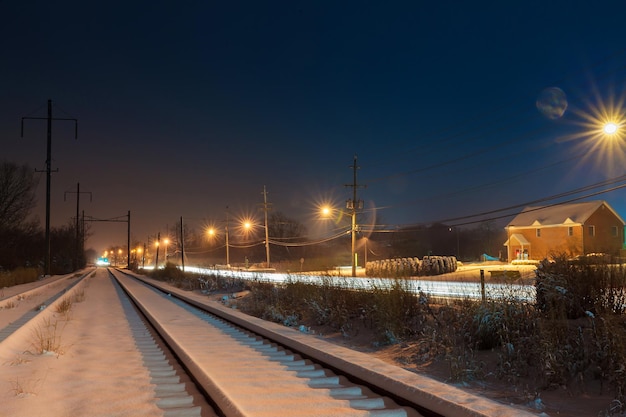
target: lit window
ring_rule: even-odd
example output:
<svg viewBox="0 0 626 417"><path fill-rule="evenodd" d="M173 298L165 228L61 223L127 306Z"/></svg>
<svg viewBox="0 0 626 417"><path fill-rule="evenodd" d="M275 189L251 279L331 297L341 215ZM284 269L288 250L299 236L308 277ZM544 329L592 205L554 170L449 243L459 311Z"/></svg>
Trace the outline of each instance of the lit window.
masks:
<svg viewBox="0 0 626 417"><path fill-rule="evenodd" d="M595 226L588 226L588 235L591 236L595 236Z"/></svg>

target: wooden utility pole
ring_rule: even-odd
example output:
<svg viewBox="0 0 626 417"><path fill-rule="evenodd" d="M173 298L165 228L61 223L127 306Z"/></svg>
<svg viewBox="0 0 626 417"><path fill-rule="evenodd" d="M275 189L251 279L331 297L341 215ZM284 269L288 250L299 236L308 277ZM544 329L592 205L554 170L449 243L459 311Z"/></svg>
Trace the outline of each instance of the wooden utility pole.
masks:
<svg viewBox="0 0 626 417"><path fill-rule="evenodd" d="M225 234L226 254L226 262L227 268L230 268L229 244L229 208L230 207L226 206L226 219Z"/></svg>
<svg viewBox="0 0 626 417"><path fill-rule="evenodd" d="M67 120L75 122L75 139L77 139L77 119L71 118L52 118L52 101L48 100L48 106L47 117L22 117L21 122L21 137L23 137L24 129L24 120L47 120L47 139L46 176L46 212L45 235L45 244L46 242L44 265L44 275L51 275L51 269L50 260L51 256L50 241L50 218L51 174L53 171L51 167L52 163L52 155L51 148L52 136L51 129L53 120ZM54 170L56 173L58 170Z"/></svg>
<svg viewBox="0 0 626 417"><path fill-rule="evenodd" d="M354 161L352 166L353 170L353 183L344 185L347 187L353 187L353 195L351 200L347 200L346 208L350 211L351 217L351 239L352 277L356 277L357 256L355 248L356 244L356 237L357 227L356 220L357 212L363 208L363 200L357 200L357 187L365 187L365 185L358 185L357 180L357 169L360 169L357 165L357 156L354 154Z"/></svg>
<svg viewBox="0 0 626 417"><path fill-rule="evenodd" d="M266 268L270 268L270 255L269 240L268 217L268 212L269 208L267 200L267 192L264 184L263 191L263 195L264 201L263 205L264 215L265 239L266 259Z"/></svg>
<svg viewBox="0 0 626 417"><path fill-rule="evenodd" d="M156 247L156 251L155 268L154 266L155 271L158 270L158 261L159 255L160 237L160 232L158 232L157 237Z"/></svg>
<svg viewBox="0 0 626 417"><path fill-rule="evenodd" d="M67 194L75 193L77 197L76 198L76 217L75 221L76 235L75 259L74 264L74 270L79 269L80 257L80 252L84 249L82 236L84 232L81 230L79 217L80 197L81 192L80 189L80 183L77 183L77 192L69 191L64 192L64 202ZM90 201L92 201L92 196L91 192L82 192L90 195Z"/></svg>
<svg viewBox="0 0 626 417"><path fill-rule="evenodd" d="M184 237L183 222L183 218L181 215L180 220L180 232L181 252L181 260L182 270L184 273L185 269L185 263L184 258L185 254L184 249Z"/></svg>

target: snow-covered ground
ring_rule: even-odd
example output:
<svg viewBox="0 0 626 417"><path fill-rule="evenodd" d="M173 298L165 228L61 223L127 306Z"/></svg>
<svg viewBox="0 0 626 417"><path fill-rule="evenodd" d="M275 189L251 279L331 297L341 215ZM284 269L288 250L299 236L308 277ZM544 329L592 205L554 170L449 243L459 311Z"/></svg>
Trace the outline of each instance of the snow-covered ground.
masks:
<svg viewBox="0 0 626 417"><path fill-rule="evenodd" d="M0 346L0 416L139 416L162 416L164 411L157 407L154 388L147 370L142 364L141 355L137 349L118 296L105 270L100 269L70 290L81 296L74 297L70 313L58 313L53 305L39 315L34 323L8 337ZM46 299L59 290L58 285L47 285L36 290L37 298L24 298L11 307L0 310L0 329L15 319L16 312L37 308L41 299ZM42 334L52 335L54 348L42 354L39 350ZM25 287L5 289L4 298L10 292L17 292Z"/></svg>
<svg viewBox="0 0 626 417"><path fill-rule="evenodd" d="M86 279L79 291L84 290L84 300L74 303L68 315L57 313L52 310L37 317L35 325L15 333L0 344L0 417L94 416L160 416L164 413L155 404L153 387L148 373L136 348L119 299L104 270L99 270L95 276ZM41 333L56 337L57 352L37 353ZM12 319L13 308L0 310L0 328L4 328ZM25 299L18 302L27 308L36 308L38 301L34 299ZM43 288L39 292L39 298L46 299L56 290Z"/></svg>

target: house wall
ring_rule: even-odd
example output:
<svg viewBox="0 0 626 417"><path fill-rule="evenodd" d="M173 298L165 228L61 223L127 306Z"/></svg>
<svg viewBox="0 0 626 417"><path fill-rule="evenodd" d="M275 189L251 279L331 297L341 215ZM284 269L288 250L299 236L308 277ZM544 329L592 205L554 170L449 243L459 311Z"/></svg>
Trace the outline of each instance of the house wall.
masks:
<svg viewBox="0 0 626 417"><path fill-rule="evenodd" d="M515 233L522 234L531 245L523 247L528 250L528 259L539 260L557 255L564 255L568 257L574 257L580 255L594 253L604 253L619 256L624 244L624 227L619 218L608 208L603 205L590 216L584 225L565 225L538 227L511 227L508 231L509 236ZM509 247L509 262L515 259L516 250L522 248L516 244ZM588 232L588 226L594 226L595 230L594 236L590 236ZM617 236L612 235L611 226L617 227ZM573 236L568 236L568 227L573 227ZM541 230L540 238L536 236L537 228Z"/></svg>
<svg viewBox="0 0 626 417"><path fill-rule="evenodd" d="M592 253L607 253L615 256L619 255L623 245L624 237L624 229L622 224L618 218L606 207L602 206L597 211L593 213L585 223L583 234L584 250L585 254ZM595 236L589 236L587 228L592 225L595 226ZM612 236L611 229L612 226L617 227L617 236Z"/></svg>
<svg viewBox="0 0 626 417"><path fill-rule="evenodd" d="M583 248L583 227L580 225L572 226L535 227L511 229L511 233L518 233L523 235L530 244L530 248L524 248L529 250L528 259L539 260L557 255L563 254L569 257L573 257L582 254ZM511 247L511 255L514 259L516 249L521 248L515 245ZM569 227L573 227L573 236L568 236L568 231ZM536 236L537 228L541 230L540 238Z"/></svg>

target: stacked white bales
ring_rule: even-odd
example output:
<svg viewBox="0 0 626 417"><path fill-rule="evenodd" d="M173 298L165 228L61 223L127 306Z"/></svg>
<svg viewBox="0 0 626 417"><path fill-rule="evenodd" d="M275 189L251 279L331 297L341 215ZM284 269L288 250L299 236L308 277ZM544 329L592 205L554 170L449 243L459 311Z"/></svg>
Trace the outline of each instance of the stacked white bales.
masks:
<svg viewBox="0 0 626 417"><path fill-rule="evenodd" d="M418 257L406 258L400 258L386 259L367 262L366 267L366 274L369 276L389 278L415 276L421 276L438 275L456 271L458 266L456 257L450 256L426 256L420 261Z"/></svg>

